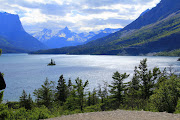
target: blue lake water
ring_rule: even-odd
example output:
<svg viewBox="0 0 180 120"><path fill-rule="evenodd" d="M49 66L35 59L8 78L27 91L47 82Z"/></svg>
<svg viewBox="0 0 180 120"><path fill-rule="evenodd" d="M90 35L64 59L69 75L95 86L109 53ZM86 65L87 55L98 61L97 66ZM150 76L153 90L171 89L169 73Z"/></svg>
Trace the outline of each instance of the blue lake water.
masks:
<svg viewBox="0 0 180 120"><path fill-rule="evenodd" d="M28 93L32 93L30 94L33 95L33 91L41 86L47 77L49 80L57 82L62 73L68 82L69 77L72 79L72 83L78 76L84 81L89 79L89 89L92 89L98 86L98 84L103 84L103 80L111 84L113 73L117 71L121 73L127 72L132 75L125 82L130 80L133 74L134 67L139 65L140 60L147 58L148 60L148 66L150 70L154 67L158 67L163 70L166 67L173 66L174 70L180 71L180 62L177 61L178 57L167 57L133 56L109 56L87 55L39 55L17 54L3 54L0 58L0 71L5 74L5 79L7 86L4 93L4 100L13 101L17 101L22 93L23 89ZM51 59L51 58L56 61L56 66L47 66Z"/></svg>

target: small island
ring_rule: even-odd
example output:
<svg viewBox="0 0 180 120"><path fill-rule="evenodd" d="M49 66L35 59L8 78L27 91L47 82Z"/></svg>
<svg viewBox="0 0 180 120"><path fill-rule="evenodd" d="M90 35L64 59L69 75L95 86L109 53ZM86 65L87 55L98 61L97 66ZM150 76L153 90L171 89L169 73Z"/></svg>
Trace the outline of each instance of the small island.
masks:
<svg viewBox="0 0 180 120"><path fill-rule="evenodd" d="M56 65L55 62L55 60L54 62L52 58L50 64L49 62L47 66L52 66Z"/></svg>

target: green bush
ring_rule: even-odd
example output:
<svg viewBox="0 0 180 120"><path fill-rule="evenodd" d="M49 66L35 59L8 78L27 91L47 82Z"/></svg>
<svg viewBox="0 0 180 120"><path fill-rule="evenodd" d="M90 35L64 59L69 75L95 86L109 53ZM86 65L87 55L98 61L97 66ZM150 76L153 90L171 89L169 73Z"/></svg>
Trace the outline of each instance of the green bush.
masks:
<svg viewBox="0 0 180 120"><path fill-rule="evenodd" d="M92 112L101 111L101 108L102 104L99 104L95 105L89 106L84 109L84 112Z"/></svg>
<svg viewBox="0 0 180 120"><path fill-rule="evenodd" d="M180 99L179 99L177 104L175 113L180 113Z"/></svg>
<svg viewBox="0 0 180 120"><path fill-rule="evenodd" d="M180 92L178 88L180 88L179 84L180 80L176 76L172 76L170 79L166 80L160 84L159 88L155 90L155 94L153 94L150 98L150 100L155 107L159 112L163 112L166 111L170 113L176 112L175 111L177 104L179 93Z"/></svg>
<svg viewBox="0 0 180 120"><path fill-rule="evenodd" d="M36 120L40 119L44 119L48 118L53 117L51 114L51 113L46 106L40 106L42 107L38 108L37 107L29 111L29 117L28 115L29 119L38 119Z"/></svg>
<svg viewBox="0 0 180 120"><path fill-rule="evenodd" d="M7 102L6 104L8 107L9 108L17 109L21 107L20 106L19 102Z"/></svg>

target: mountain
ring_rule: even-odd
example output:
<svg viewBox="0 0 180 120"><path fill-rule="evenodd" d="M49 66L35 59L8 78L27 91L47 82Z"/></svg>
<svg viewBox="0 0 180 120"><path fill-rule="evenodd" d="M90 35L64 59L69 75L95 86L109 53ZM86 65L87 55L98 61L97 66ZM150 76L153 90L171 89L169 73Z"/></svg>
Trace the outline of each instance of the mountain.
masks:
<svg viewBox="0 0 180 120"><path fill-rule="evenodd" d="M43 49L47 48L46 46L30 35L26 32L25 31L22 26L20 19L19 21L19 16L17 15L6 13L0 13L0 44L1 42L0 47L4 49L6 48L6 51L8 51L8 47L11 52L11 50L10 49L15 50L15 49L25 51L33 51L41 49Z"/></svg>
<svg viewBox="0 0 180 120"><path fill-rule="evenodd" d="M36 38L41 42L45 42L50 39L51 39L51 38L53 35L52 30L44 28L42 31L32 34L35 38Z"/></svg>
<svg viewBox="0 0 180 120"><path fill-rule="evenodd" d="M124 28L117 32L109 35L105 37L92 41L84 45L82 45L74 47L69 47L58 49L54 49L43 51L39 51L35 53L45 53L68 54L102 54L125 55L143 55L164 51L168 51L180 48L180 4L179 0L161 0L161 1L158 5L142 15Z"/></svg>
<svg viewBox="0 0 180 120"><path fill-rule="evenodd" d="M92 37L88 39L86 39L88 40L84 42L87 43L91 41L96 40L100 38L106 37L107 36L120 30L122 28L116 29L106 28L103 30L101 30L96 33L98 34L96 34Z"/></svg>
<svg viewBox="0 0 180 120"><path fill-rule="evenodd" d="M61 30L51 38L48 40L44 42L48 47L53 48L58 48L68 46L74 46L79 44L80 42L80 40L76 33L72 32L66 27L65 28Z"/></svg>
<svg viewBox="0 0 180 120"><path fill-rule="evenodd" d="M74 46L84 44L88 42L99 38L104 37L119 30L120 29L113 29L107 28L103 30L98 31L95 33L96 32L82 33L77 33L73 32L67 27L63 28L65 29L60 30L55 34L52 33L52 30L47 29L43 29L41 32L35 33L34 32L33 36L46 45L50 48L59 48L67 46Z"/></svg>
<svg viewBox="0 0 180 120"><path fill-rule="evenodd" d="M146 13L150 11L150 9L148 9L146 10L139 15L142 16Z"/></svg>

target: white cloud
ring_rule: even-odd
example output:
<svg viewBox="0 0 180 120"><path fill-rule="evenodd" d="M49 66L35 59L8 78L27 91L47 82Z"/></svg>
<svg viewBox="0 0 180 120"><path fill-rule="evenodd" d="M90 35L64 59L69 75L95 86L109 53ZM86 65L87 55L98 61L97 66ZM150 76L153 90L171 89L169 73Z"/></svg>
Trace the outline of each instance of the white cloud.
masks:
<svg viewBox="0 0 180 120"><path fill-rule="evenodd" d="M4 11L15 14L19 15L23 25L25 29L29 32L39 31L41 29L45 28L56 29L60 29L63 27L67 26L74 31L85 31L98 30L106 28L114 28L123 27L131 22L138 17L141 13L147 9L155 6L160 0L104 0L51 0L0 0L1 4L0 5L0 11Z"/></svg>
<svg viewBox="0 0 180 120"><path fill-rule="evenodd" d="M63 33L59 35L59 37L63 37L66 38L66 34Z"/></svg>
<svg viewBox="0 0 180 120"><path fill-rule="evenodd" d="M94 27L82 27L81 26L80 31L87 31L85 32L92 31L96 31L101 30L105 28L115 28L113 29L120 28L124 27L119 24L107 24L105 25L97 25Z"/></svg>
<svg viewBox="0 0 180 120"><path fill-rule="evenodd" d="M29 11L25 13L23 18L22 16L21 19L21 20L23 24L28 25L32 25L40 23L44 23L48 21L49 19L49 17L41 13L39 9L35 9L31 10L27 10Z"/></svg>

